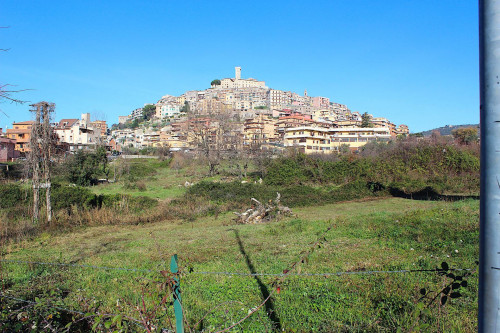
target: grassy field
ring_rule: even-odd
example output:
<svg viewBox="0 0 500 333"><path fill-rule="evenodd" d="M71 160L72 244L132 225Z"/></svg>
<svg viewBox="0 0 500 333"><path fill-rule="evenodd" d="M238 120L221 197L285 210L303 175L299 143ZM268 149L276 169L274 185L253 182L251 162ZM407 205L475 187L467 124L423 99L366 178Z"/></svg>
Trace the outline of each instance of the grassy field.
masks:
<svg viewBox="0 0 500 333"><path fill-rule="evenodd" d="M161 200L167 200L180 197L186 192L185 182L194 183L201 181L220 180L222 176L207 177L206 165L199 163L191 162L187 165L175 169L176 160L171 162L152 159L135 159L133 160L117 160L110 164L111 176L108 178L113 179L113 174L117 172L117 182L90 187L95 194L121 194L125 193L134 196L144 196Z"/></svg>
<svg viewBox="0 0 500 333"><path fill-rule="evenodd" d="M477 275L473 274L468 280L468 286L460 290L462 297L448 301L444 307L433 301L428 311L419 312L420 289L439 291L451 280L434 272L389 274L385 273L330 276L291 276L279 282L279 294L273 276L242 276L198 274L202 272L281 273L302 257L331 225L320 247L294 268L293 273L323 273L436 268L445 260L452 268L475 268L478 257L478 201L445 202L441 201L419 201L396 198L386 198L293 209L296 216L264 224L252 225L235 225L231 213L200 218L192 222L173 221L142 225L86 227L67 234L43 234L34 240L3 246L4 259L70 263L101 266L167 270L171 254L178 254L183 273L181 280L183 303L186 321L194 331L217 331L238 322L270 295L270 301L230 331L261 332L277 329L289 332L375 331L418 330L422 324L431 324L424 331L445 332L476 332L477 292ZM134 309L144 301L148 308L157 303L157 289L151 280L161 280L159 273L149 273L2 263L3 293L29 300L42 299L55 302L58 306L86 312L117 313L139 318L142 313ZM163 169L146 182L147 190L139 193L165 199L181 195L185 189L176 186L187 180L193 181L197 175L186 173L177 176L171 169ZM168 327L172 316L172 308L162 309L154 318L160 327ZM94 188L101 193L118 191L120 183ZM44 307L36 310L48 317L51 310ZM20 303L10 302L9 306L20 308ZM60 321L64 323L64 313L60 314Z"/></svg>

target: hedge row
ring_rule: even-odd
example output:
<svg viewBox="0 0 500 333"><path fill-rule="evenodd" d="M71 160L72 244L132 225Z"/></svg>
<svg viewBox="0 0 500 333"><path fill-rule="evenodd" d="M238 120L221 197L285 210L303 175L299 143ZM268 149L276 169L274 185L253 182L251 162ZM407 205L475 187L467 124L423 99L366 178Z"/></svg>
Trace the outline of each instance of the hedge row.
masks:
<svg viewBox="0 0 500 333"><path fill-rule="evenodd" d="M81 209L111 207L119 208L125 205L132 211L141 211L156 206L157 201L151 198L145 197L134 197L127 195L97 195L93 193L87 188L76 186L62 186L54 183L51 193L53 209L57 210L64 209L68 209L72 207L77 207ZM29 205L32 201L32 190L16 184L0 184L0 209L11 208L22 205ZM45 197L45 192L41 190L41 196Z"/></svg>

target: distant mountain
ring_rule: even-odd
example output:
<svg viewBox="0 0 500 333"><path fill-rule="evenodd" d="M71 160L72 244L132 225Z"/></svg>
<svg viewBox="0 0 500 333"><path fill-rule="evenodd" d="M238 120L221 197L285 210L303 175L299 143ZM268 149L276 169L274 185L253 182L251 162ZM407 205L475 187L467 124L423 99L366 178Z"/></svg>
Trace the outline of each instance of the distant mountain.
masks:
<svg viewBox="0 0 500 333"><path fill-rule="evenodd" d="M451 135L452 131L459 128L470 127L478 128L478 132L479 130L479 124L465 124L463 125L446 125L446 126L433 129L421 132L422 136L431 136L432 132L437 131L443 136L446 135Z"/></svg>

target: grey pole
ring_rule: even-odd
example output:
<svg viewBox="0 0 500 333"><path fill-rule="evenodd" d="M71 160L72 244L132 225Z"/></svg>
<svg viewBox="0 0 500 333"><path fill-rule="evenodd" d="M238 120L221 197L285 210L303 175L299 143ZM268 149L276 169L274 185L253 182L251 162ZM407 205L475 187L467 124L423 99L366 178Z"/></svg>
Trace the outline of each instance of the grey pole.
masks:
<svg viewBox="0 0 500 333"><path fill-rule="evenodd" d="M500 126L500 0L479 0L480 84L480 115L481 137L481 167L480 212L479 306L478 319L479 332L500 332L499 308L500 276Z"/></svg>

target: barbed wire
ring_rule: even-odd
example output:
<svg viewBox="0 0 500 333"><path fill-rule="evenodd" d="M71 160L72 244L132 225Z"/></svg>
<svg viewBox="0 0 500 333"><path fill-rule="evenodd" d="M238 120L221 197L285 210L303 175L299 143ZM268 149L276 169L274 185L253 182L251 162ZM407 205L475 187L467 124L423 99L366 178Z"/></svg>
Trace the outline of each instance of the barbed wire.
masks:
<svg viewBox="0 0 500 333"><path fill-rule="evenodd" d="M2 293L0 293L0 297L8 299L15 300L21 302L35 305L38 304L42 304L39 302L31 301L18 298L10 296L8 296ZM50 307L61 311L65 311L71 313L85 316L85 313L78 311L60 307L54 306L48 306Z"/></svg>
<svg viewBox="0 0 500 333"><path fill-rule="evenodd" d="M260 276L285 277L291 276L314 277L326 277L347 275L380 274L410 273L427 272L439 272L444 270L437 268L435 269L422 269L382 270L354 271L324 272L326 273L294 273L290 272L286 273L248 273L240 272L206 271L192 271L187 273L187 275L217 275L240 276L247 276L251 277ZM147 269L126 268L120 267L113 267L89 265L85 265L61 263L47 262L26 261L16 260L0 259L0 262L15 263L39 265L60 266L67 266L71 267L84 268L108 270L117 270L135 272L160 272L155 270ZM449 269L449 271L471 271L471 269L458 268L456 269Z"/></svg>
<svg viewBox="0 0 500 333"><path fill-rule="evenodd" d="M439 269L421 269L419 270L390 270L386 271L382 270L364 271L341 271L337 272L317 273L249 273L227 272L192 272L188 274L218 275L225 275L248 276L269 276L280 277L297 276L312 277L316 276L321 277L325 277L347 275L377 274L409 273L426 272L441 272L445 270ZM471 269L450 269L447 271L471 271Z"/></svg>
<svg viewBox="0 0 500 333"><path fill-rule="evenodd" d="M2 293L0 293L0 297L17 301L34 305L41 304L50 308L56 309L57 310L75 314L80 315L84 317L88 317L87 314L80 311L70 309L57 306L53 306L40 302L26 300L19 298L11 296L6 295ZM142 322L134 318L126 316L122 316L125 318L129 320L133 323L142 327ZM117 315L115 314L101 314L104 316L108 316L109 317ZM94 314L96 315L92 315L92 317L99 316L99 314Z"/></svg>
<svg viewBox="0 0 500 333"><path fill-rule="evenodd" d="M92 265L84 265L64 263L45 262L27 261L16 260L0 259L0 262L15 263L29 264L38 265L63 266L86 268L96 269L109 270L118 270L136 272L154 272L156 270L131 268L115 267L98 266Z"/></svg>

